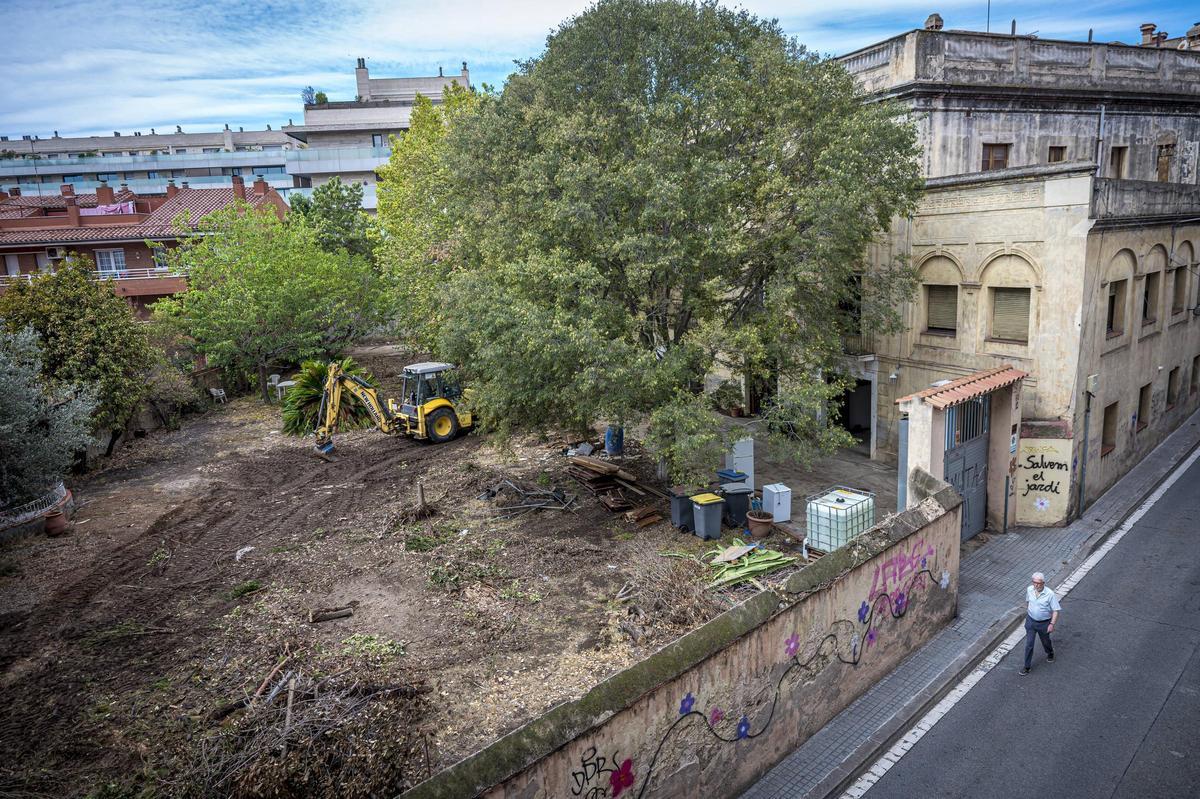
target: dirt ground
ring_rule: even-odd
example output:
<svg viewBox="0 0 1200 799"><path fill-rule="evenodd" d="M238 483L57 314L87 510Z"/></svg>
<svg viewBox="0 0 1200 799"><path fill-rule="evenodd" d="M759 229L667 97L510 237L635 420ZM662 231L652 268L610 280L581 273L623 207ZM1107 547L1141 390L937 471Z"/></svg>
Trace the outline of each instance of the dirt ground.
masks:
<svg viewBox="0 0 1200 799"><path fill-rule="evenodd" d="M311 442L281 436L277 409L243 398L124 447L101 471L73 484L79 508L70 536L25 538L0 548L0 796L237 796L376 795L402 790L608 676L732 605L738 595L705 592L703 568L690 560L662 558L663 551L699 553L712 546L661 523L643 529L604 508L567 475L562 441L527 439L500 448L473 434L436 447L364 430L338 436L339 462L326 464L310 455ZM505 478L579 495L577 511L537 511L505 520L484 492ZM309 624L310 610L348 606L353 616ZM431 514L418 519L415 484L424 484ZM651 464L633 456L623 467L649 479ZM398 371L373 365L387 386ZM788 540L771 540L772 547L792 551Z"/></svg>

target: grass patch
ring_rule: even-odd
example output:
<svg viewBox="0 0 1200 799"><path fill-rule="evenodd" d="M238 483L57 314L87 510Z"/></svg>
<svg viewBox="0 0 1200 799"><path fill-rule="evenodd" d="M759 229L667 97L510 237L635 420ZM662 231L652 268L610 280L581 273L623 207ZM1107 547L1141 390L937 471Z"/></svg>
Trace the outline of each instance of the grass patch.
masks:
<svg viewBox="0 0 1200 799"><path fill-rule="evenodd" d="M244 582L232 589L229 593L229 599L237 599L251 593L258 591L263 587L260 581L252 579Z"/></svg>
<svg viewBox="0 0 1200 799"><path fill-rule="evenodd" d="M372 634L356 634L342 640L342 655L349 655L383 657L399 657L405 654L404 644Z"/></svg>
<svg viewBox="0 0 1200 799"><path fill-rule="evenodd" d="M146 565L149 567L153 567L167 560L170 556L169 551L164 547L159 547L152 554Z"/></svg>
<svg viewBox="0 0 1200 799"><path fill-rule="evenodd" d="M500 566L493 564L485 564L462 560L447 560L432 567L428 573L428 580L430 584L448 591L457 591L472 583L500 579L505 576L505 570Z"/></svg>
<svg viewBox="0 0 1200 799"><path fill-rule="evenodd" d="M509 586L501 591L501 597L508 600L522 601L532 604L536 604L542 601L542 596L539 592L533 591L526 591L521 589L519 580L514 579Z"/></svg>

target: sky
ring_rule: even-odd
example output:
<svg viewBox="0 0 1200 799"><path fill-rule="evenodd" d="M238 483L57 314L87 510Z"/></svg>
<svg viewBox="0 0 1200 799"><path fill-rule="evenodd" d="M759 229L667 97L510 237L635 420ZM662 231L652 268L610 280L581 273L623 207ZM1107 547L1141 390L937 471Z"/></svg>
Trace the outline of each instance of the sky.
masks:
<svg viewBox="0 0 1200 799"><path fill-rule="evenodd" d="M590 4L581 0L267 0L139 0L100 3L93 0L0 0L0 32L4 32L4 67L0 75L0 134L17 141L25 134L95 135L148 129L198 131L243 126L248 130L302 121L301 89L310 84L334 100L353 100L355 59L364 56L374 78L437 74L440 65L451 75L467 60L473 84L502 85L515 61L538 56L550 31ZM725 4L778 20L785 31L821 54L838 55L923 25L928 13L940 12L947 28L985 30L988 0L837 0L743 0ZM1139 42L1139 24L1152 21L1175 37L1200 19L1200 7L1178 0L1068 4L991 0L991 31L1007 32L1014 17L1020 33L1034 33L1043 38L1085 39L1091 27L1098 41Z"/></svg>

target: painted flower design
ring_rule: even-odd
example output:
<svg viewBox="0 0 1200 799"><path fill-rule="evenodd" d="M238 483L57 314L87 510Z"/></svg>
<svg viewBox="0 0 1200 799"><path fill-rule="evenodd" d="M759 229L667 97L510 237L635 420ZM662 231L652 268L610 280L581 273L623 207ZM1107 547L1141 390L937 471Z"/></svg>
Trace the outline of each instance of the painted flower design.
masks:
<svg viewBox="0 0 1200 799"><path fill-rule="evenodd" d="M785 641L785 653L789 658L795 656L799 648L799 639L798 634L794 633Z"/></svg>
<svg viewBox="0 0 1200 799"><path fill-rule="evenodd" d="M908 601L906 595L902 592L897 594L894 600L894 612L897 616L903 614L907 606Z"/></svg>
<svg viewBox="0 0 1200 799"><path fill-rule="evenodd" d="M868 630L867 637L867 645L870 646L875 642L876 638L876 632L874 628Z"/></svg>
<svg viewBox="0 0 1200 799"><path fill-rule="evenodd" d="M1050 504L1049 500L1045 497L1038 497L1035 501L1035 506L1038 511L1045 511L1049 508Z"/></svg>
<svg viewBox="0 0 1200 799"><path fill-rule="evenodd" d="M692 693L689 691L680 704L680 715L686 715L693 711L692 710L695 703L695 699Z"/></svg>
<svg viewBox="0 0 1200 799"><path fill-rule="evenodd" d="M928 568L927 567L927 557L922 557L920 563L922 569Z"/></svg>
<svg viewBox="0 0 1200 799"><path fill-rule="evenodd" d="M950 583L950 574L948 570L943 570L941 574L940 583L941 588L944 590L948 588Z"/></svg>
<svg viewBox="0 0 1200 799"><path fill-rule="evenodd" d="M726 714L718 707L713 707L710 713L709 720L710 725L714 726L724 720Z"/></svg>
<svg viewBox="0 0 1200 799"><path fill-rule="evenodd" d="M623 791L630 788L634 785L635 777L633 771L632 759L627 758L621 764L619 768L611 772L609 776L611 795L614 799L620 796Z"/></svg>
<svg viewBox="0 0 1200 799"><path fill-rule="evenodd" d="M747 716L743 715L739 721L737 728L737 739L744 739L748 737L750 727L750 723Z"/></svg>
<svg viewBox="0 0 1200 799"><path fill-rule="evenodd" d="M869 606L867 602L863 601L858 611L858 618L861 623L865 623L869 613Z"/></svg>

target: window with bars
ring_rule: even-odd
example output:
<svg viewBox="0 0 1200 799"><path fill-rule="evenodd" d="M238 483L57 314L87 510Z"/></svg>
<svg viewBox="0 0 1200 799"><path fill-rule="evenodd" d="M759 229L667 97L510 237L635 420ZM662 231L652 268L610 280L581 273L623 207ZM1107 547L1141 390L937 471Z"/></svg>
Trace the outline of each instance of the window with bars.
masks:
<svg viewBox="0 0 1200 799"><path fill-rule="evenodd" d="M1030 288L1011 288L992 288L992 319L991 336L995 339L1018 342L1027 342L1029 337Z"/></svg>
<svg viewBox="0 0 1200 799"><path fill-rule="evenodd" d="M945 419L945 449L949 450L987 434L990 429L990 394L947 408Z"/></svg>
<svg viewBox="0 0 1200 799"><path fill-rule="evenodd" d="M1007 168L1009 159L1009 153L1011 145L1007 143L984 143L982 153L982 163L981 170L986 171Z"/></svg>
<svg viewBox="0 0 1200 799"><path fill-rule="evenodd" d="M1106 334L1108 338L1119 337L1124 331L1124 323L1126 311L1126 304L1127 280L1112 281L1109 286L1106 322Z"/></svg>
<svg viewBox="0 0 1200 799"><path fill-rule="evenodd" d="M926 332L939 335L955 336L957 327L957 301L958 287L946 285L926 285L927 324Z"/></svg>
<svg viewBox="0 0 1200 799"><path fill-rule="evenodd" d="M108 250L96 250L95 252L97 269L102 272L119 272L125 270L126 266L124 249L112 249Z"/></svg>

